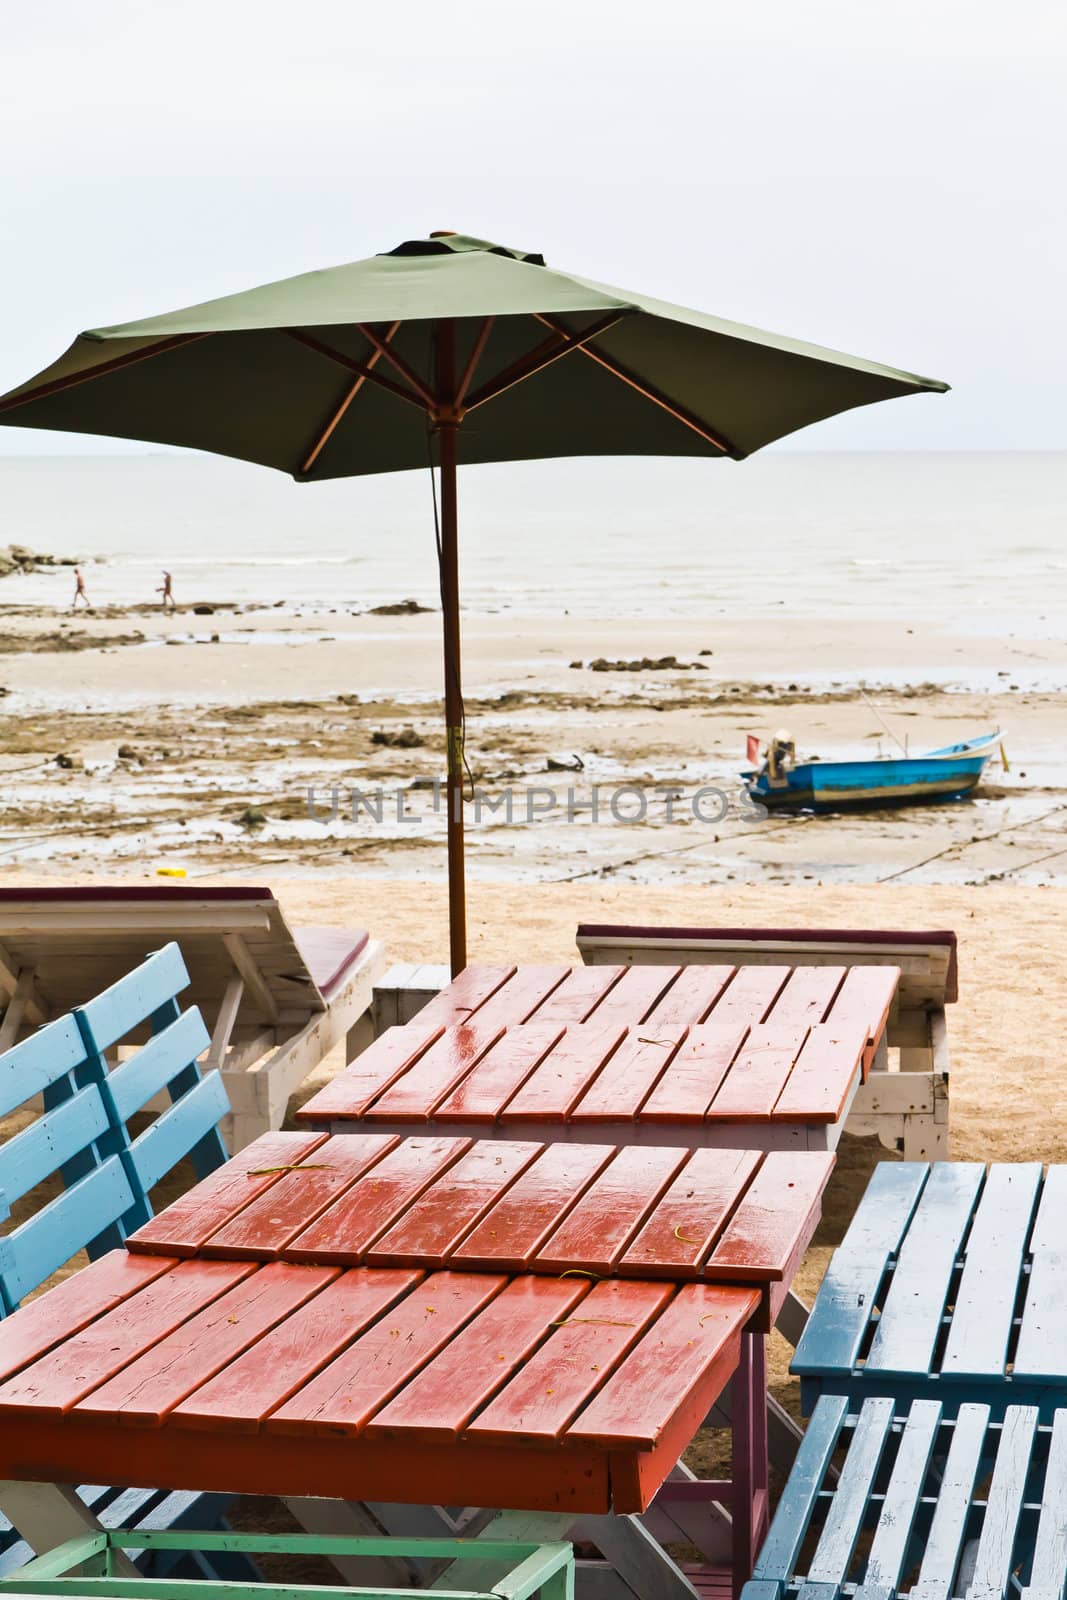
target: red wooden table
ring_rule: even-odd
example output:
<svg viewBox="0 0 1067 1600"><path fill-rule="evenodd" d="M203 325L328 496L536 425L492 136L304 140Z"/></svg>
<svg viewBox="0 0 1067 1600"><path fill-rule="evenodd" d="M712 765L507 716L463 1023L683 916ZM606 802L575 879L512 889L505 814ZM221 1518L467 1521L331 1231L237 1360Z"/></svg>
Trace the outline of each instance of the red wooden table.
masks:
<svg viewBox="0 0 1067 1600"><path fill-rule="evenodd" d="M882 1040L900 975L896 967L673 966L469 967L408 1024L389 1029L297 1113L299 1120L317 1128L412 1132L416 1129L508 1139L526 1137L589 1143L825 1150L836 1147L853 1097Z"/></svg>
<svg viewBox="0 0 1067 1600"><path fill-rule="evenodd" d="M356 1501L464 1504L552 1513L566 1530L576 1517L611 1518L675 1498L731 1502L734 1514L733 1586L745 1579L766 1519L763 1335L817 1220L832 1155L637 1149L300 1133L264 1136L109 1255L0 1324L0 1480L105 1481ZM664 1483L724 1386L735 1374L734 1483ZM673 1594L677 1570L661 1550L664 1569L648 1593Z"/></svg>

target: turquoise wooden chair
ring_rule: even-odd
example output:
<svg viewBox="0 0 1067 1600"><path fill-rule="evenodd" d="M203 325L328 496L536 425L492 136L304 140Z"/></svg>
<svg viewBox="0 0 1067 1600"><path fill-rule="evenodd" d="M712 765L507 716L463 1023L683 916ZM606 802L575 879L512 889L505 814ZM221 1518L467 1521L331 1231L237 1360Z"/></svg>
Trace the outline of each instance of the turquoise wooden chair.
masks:
<svg viewBox="0 0 1067 1600"><path fill-rule="evenodd" d="M998 1422L987 1405L965 1402L950 1419L936 1399L915 1400L907 1407L889 1398L870 1398L850 1415L846 1397L828 1395L819 1400L742 1600L1055 1600L1064 1600L1067 1566L1067 1410L1054 1411L1050 1423L1040 1423L1038 1407L1010 1405Z"/></svg>
<svg viewBox="0 0 1067 1600"><path fill-rule="evenodd" d="M179 946L171 943L85 1006L45 1026L0 1057L0 1118L42 1097L44 1110L0 1147L0 1222L15 1210L14 1224L0 1241L0 1317L15 1313L21 1300L84 1249L92 1259L117 1246L153 1214L150 1190L187 1155L201 1178L227 1159L217 1124L229 1107L219 1073L202 1076L196 1059L210 1041L197 1009L182 1010L176 997L189 981ZM143 1531L218 1526L234 1497L85 1485L78 1490L81 1500L105 1526L135 1525ZM195 1575L250 1580L257 1574L246 1556L224 1553L210 1562L184 1551L163 1558ZM0 1577L20 1567L34 1552L19 1533L0 1517ZM131 1134L129 1123L153 1098L165 1092L171 1104L142 1131ZM132 1034L145 1035L149 1038L131 1057L109 1067L107 1055ZM44 1204L33 1205L35 1190L59 1178L62 1190Z"/></svg>

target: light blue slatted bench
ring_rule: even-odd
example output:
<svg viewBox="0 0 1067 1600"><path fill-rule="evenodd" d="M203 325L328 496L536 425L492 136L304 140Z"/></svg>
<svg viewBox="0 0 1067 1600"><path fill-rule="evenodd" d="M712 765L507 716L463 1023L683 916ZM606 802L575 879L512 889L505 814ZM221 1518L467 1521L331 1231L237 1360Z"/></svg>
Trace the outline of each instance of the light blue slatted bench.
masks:
<svg viewBox="0 0 1067 1600"><path fill-rule="evenodd" d="M1037 1407L1009 1406L1000 1422L992 1420L988 1406L966 1402L950 1420L936 1400L915 1400L905 1409L886 1398L871 1398L850 1416L845 1397L825 1396L818 1402L743 1600L1018 1600L1064 1600L1067 1571L1067 1410L1055 1411L1050 1425L1039 1424Z"/></svg>
<svg viewBox="0 0 1067 1600"><path fill-rule="evenodd" d="M1057 1406L1067 1406L1067 1166L1051 1167L1044 1179L1040 1164L882 1163L875 1171L842 1244L835 1250L791 1367L801 1377L803 1409L809 1414L821 1393L848 1395L856 1406L867 1397L936 1398L948 1414L967 1401L982 1401L999 1417L1009 1405L1037 1405L1045 1421Z"/></svg>
<svg viewBox="0 0 1067 1600"><path fill-rule="evenodd" d="M40 1185L60 1175L62 1192L15 1223L0 1241L0 1317L15 1312L21 1300L84 1248L92 1259L117 1246L153 1214L148 1192L187 1155L201 1178L227 1159L217 1124L229 1107L219 1073L202 1078L196 1059L211 1041L197 1009L182 1011L176 997L189 981L180 949L173 942L82 1008L45 1026L0 1057L0 1116L6 1117L41 1095L45 1110L0 1146L0 1222ZM136 1526L144 1531L218 1526L233 1497L82 1485L79 1495L105 1527ZM215 1576L247 1581L257 1575L246 1557L222 1553L208 1561L182 1551L182 1570L190 1576ZM22 1565L34 1552L10 1525L0 1517L0 1577ZM171 1105L141 1132L131 1136L128 1123L154 1096L167 1092ZM152 1036L135 1054L109 1069L106 1054L147 1024Z"/></svg>

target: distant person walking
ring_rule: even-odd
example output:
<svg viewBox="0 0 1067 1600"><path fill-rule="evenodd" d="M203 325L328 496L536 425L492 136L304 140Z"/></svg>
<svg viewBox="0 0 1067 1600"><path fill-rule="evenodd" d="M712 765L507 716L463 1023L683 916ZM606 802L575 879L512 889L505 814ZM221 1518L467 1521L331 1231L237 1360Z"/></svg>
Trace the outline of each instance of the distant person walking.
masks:
<svg viewBox="0 0 1067 1600"><path fill-rule="evenodd" d="M176 603L172 591L172 575L164 569L163 576L163 584L157 588L157 592L161 593L162 598L161 603L164 609L176 610Z"/></svg>
<svg viewBox="0 0 1067 1600"><path fill-rule="evenodd" d="M76 588L71 606L72 611L77 608L79 602L83 603L87 609L91 609L91 604L86 590L83 576L79 569L75 568L74 575Z"/></svg>

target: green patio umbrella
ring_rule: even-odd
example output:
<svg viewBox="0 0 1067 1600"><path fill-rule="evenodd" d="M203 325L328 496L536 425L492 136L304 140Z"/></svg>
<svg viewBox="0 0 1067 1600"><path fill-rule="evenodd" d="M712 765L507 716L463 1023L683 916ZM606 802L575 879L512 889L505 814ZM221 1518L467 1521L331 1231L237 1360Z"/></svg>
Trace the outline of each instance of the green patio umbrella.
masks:
<svg viewBox="0 0 1067 1600"><path fill-rule="evenodd" d="M437 233L360 262L306 274L161 316L83 333L54 365L0 399L0 422L8 425L107 435L195 448L278 468L302 482L425 467L432 456L440 470L440 559L444 633L450 934L453 971L466 964L462 795L464 763L457 532L456 464L581 455L675 455L741 459L784 434L848 409L901 395L947 389L942 383L547 268L542 256L451 233Z"/></svg>

